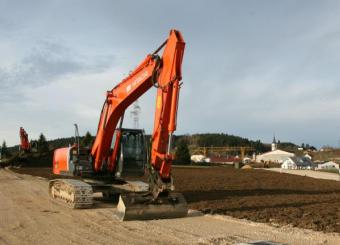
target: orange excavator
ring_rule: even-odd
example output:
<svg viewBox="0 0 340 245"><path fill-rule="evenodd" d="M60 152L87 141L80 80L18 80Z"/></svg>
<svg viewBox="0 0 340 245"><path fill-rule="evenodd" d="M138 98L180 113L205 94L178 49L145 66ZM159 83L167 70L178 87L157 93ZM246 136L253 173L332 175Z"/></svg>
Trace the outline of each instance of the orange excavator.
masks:
<svg viewBox="0 0 340 245"><path fill-rule="evenodd" d="M168 39L154 52L146 57L133 72L106 94L106 99L102 108L96 137L91 148L84 148L79 145L79 140L72 146L55 150L53 161L53 174L61 176L70 176L70 177L51 180L49 184L49 194L53 200L64 203L73 208L90 208L93 204L93 192L101 192L104 197L118 196L117 215L121 220L138 220L183 217L187 215L188 209L187 204L182 194L174 192L173 179L171 173L173 157L170 151L173 133L176 129L176 125L180 84L182 77L181 69L185 43L181 33L177 30L171 30ZM157 88L154 127L149 148L144 134L144 130L123 128L124 112L129 106L152 87ZM148 183L130 178L143 175L148 172ZM157 55L163 49L162 56ZM76 135L78 130L76 125Z"/></svg>
<svg viewBox="0 0 340 245"><path fill-rule="evenodd" d="M30 153L32 153L37 152L38 148L38 141L34 140L29 141L27 132L25 130L23 127L20 127L19 131L20 141L19 150L21 157Z"/></svg>
<svg viewBox="0 0 340 245"><path fill-rule="evenodd" d="M20 145L19 147L20 151L26 152L26 153L31 151L31 147L30 143L28 139L28 135L23 127L20 127L19 131L20 141Z"/></svg>

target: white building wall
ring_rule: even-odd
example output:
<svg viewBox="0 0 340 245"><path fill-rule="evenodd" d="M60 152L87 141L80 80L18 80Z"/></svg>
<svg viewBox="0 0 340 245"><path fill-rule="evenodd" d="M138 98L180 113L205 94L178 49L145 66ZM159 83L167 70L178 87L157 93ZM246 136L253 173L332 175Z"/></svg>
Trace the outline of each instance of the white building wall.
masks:
<svg viewBox="0 0 340 245"><path fill-rule="evenodd" d="M331 161L332 162L327 162L322 164L318 164L318 169L339 169L339 164L336 163Z"/></svg>
<svg viewBox="0 0 340 245"><path fill-rule="evenodd" d="M281 168L284 169L297 169L297 165L289 158L287 159L282 163Z"/></svg>
<svg viewBox="0 0 340 245"><path fill-rule="evenodd" d="M287 152L280 150L277 150L269 152L256 156L256 162L268 162L283 163L283 161L290 157L292 157L295 155L292 153Z"/></svg>
<svg viewBox="0 0 340 245"><path fill-rule="evenodd" d="M191 155L191 161L196 163L200 163L205 162L206 157L203 155Z"/></svg>

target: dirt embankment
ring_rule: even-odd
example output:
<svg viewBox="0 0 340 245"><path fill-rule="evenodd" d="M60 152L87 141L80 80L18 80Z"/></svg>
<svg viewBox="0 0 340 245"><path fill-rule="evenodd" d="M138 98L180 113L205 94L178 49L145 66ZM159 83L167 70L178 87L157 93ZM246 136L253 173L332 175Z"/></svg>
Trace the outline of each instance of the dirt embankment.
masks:
<svg viewBox="0 0 340 245"><path fill-rule="evenodd" d="M205 213L229 215L238 218L243 218L254 221L283 225L289 224L296 227L305 228L327 232L340 232L340 182L328 180L322 180L299 176L281 173L277 173L261 170L239 170L216 167L214 168L174 168L173 173L175 181L176 190L183 193L191 209L200 210ZM15 171L51 178L50 169L46 168L23 168Z"/></svg>

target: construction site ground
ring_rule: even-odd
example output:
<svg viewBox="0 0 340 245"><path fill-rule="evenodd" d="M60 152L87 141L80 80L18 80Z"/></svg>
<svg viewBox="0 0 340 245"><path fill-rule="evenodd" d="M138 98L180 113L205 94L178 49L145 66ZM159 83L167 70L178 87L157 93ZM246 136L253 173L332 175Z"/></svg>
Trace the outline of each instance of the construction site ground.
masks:
<svg viewBox="0 0 340 245"><path fill-rule="evenodd" d="M52 178L49 168L25 168L15 169L16 173L7 169L0 169L0 244L105 244L110 243L133 244L148 244L152 243L173 244L185 243L216 244L230 244L263 240L289 244L340 244L340 182L329 180L322 180L306 177L254 169L246 170L239 170L216 167L211 168L174 168L173 172L177 191L182 192L188 202L190 209L203 212L190 211L189 217L169 220L140 221L120 222L114 217L115 203L97 201L94 209L80 210L71 210L50 201L47 192L48 182L46 178Z"/></svg>

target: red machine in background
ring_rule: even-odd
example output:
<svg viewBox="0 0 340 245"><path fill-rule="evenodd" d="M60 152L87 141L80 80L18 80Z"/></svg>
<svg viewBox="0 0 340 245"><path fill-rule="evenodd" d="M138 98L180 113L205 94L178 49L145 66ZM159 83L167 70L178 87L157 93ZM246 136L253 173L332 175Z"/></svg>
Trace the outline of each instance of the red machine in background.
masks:
<svg viewBox="0 0 340 245"><path fill-rule="evenodd" d="M187 215L187 203L181 194L173 192L174 188L171 172L171 168L173 157L170 151L173 132L176 130L176 123L180 85L179 83L182 78L181 68L185 44L181 33L176 30L171 30L168 39L154 52L146 57L134 71L111 90L107 92L106 98L101 113L96 137L91 149L81 148L78 143L70 147L58 149L54 152L53 173L58 175L78 176L82 179L58 179L50 181L49 191L52 198L63 202L74 208L86 208L92 206L93 202L92 192L102 192L105 197L119 194L118 213L122 220L141 219L167 218L182 217ZM144 130L123 128L124 113L128 106L154 86L157 90L154 125L150 149L145 139ZM146 167L148 171L149 184L138 181L127 181L127 177L144 175ZM159 57L158 52L164 48L163 55Z"/></svg>
<svg viewBox="0 0 340 245"><path fill-rule="evenodd" d="M19 149L20 151L29 152L31 151L31 147L30 143L28 139L28 135L24 129L23 127L20 127L19 133L20 139L20 144Z"/></svg>

